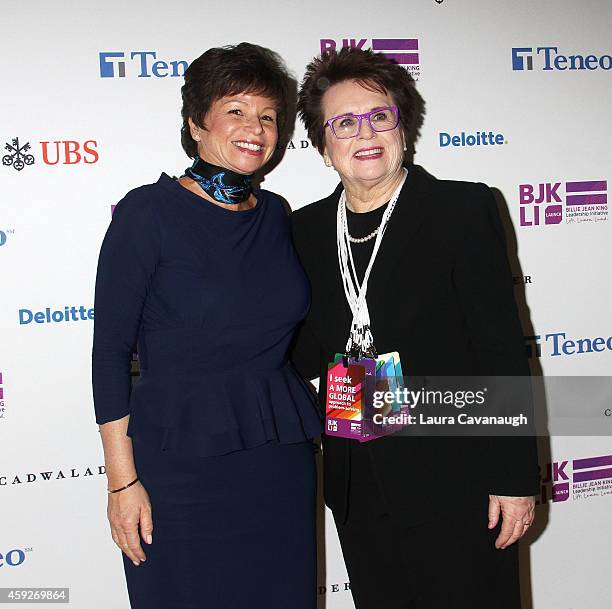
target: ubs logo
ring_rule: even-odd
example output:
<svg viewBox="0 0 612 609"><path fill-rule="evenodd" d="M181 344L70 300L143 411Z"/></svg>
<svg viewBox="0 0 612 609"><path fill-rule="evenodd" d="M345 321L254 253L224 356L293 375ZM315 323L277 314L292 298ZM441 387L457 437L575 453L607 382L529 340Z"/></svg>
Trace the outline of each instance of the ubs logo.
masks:
<svg viewBox="0 0 612 609"><path fill-rule="evenodd" d="M43 164L52 166L59 165L73 165L82 164L91 165L97 163L99 159L98 142L92 138L84 141L72 140L45 140L39 142L41 159ZM5 145L5 149L8 153L1 158L3 166L12 168L19 172L27 166L34 165L36 161L30 141L21 145L17 136Z"/></svg>
<svg viewBox="0 0 612 609"><path fill-rule="evenodd" d="M29 166L34 164L35 160L33 155L29 153L31 146L29 142L22 145L19 142L19 138L13 138L10 143L5 143L5 149L8 153L2 157L2 164L5 166L11 166L17 171L23 170L25 166Z"/></svg>

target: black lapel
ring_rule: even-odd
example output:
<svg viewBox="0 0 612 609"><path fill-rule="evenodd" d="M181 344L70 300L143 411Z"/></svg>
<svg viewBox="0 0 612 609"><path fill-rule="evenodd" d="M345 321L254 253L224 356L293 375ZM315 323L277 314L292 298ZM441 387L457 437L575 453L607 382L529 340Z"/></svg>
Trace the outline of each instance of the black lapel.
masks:
<svg viewBox="0 0 612 609"><path fill-rule="evenodd" d="M411 240L417 231L425 215L428 195L431 181L436 179L418 166L409 166L409 173L391 218L371 273L368 289L368 302L371 313L375 308L386 306L389 302L385 294L390 289L389 282L392 277L405 279L406 272L399 273L398 268L411 244ZM338 262L336 234L336 224L337 206L342 187L340 183L333 193L322 202L323 207L318 219L319 223L315 231L317 242L317 256L311 263L311 273L320 294L325 296L318 298L318 307L325 307L328 311L323 315L319 310L315 317L323 324L312 326L322 343L336 349L340 344L343 349L348 337L352 315L343 290Z"/></svg>
<svg viewBox="0 0 612 609"><path fill-rule="evenodd" d="M405 259L405 251L409 249L413 237L419 228L427 210L429 183L435 179L419 166L413 165L408 168L409 172L395 208L391 217L371 273L368 288L368 303L371 311L379 304L390 303L386 294L393 287L389 285L391 277L395 276L397 280L404 280L406 273L399 273L398 267Z"/></svg>
<svg viewBox="0 0 612 609"><path fill-rule="evenodd" d="M321 341L326 344L332 349L344 348L348 335L352 318L352 314L344 293L339 267L337 251L336 222L338 201L343 188L340 183L333 193L322 202L322 211L318 218L319 224L316 228L317 256L312 262L311 271L319 293L318 306L327 309L326 313L315 316L323 322Z"/></svg>

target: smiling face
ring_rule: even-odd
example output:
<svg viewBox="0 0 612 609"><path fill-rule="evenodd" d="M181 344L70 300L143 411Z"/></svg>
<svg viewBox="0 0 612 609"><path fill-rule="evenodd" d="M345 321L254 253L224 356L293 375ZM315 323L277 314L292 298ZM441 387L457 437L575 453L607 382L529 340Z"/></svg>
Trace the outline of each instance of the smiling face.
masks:
<svg viewBox="0 0 612 609"><path fill-rule="evenodd" d="M327 164L331 164L339 174L343 182L367 183L373 185L393 178L401 169L404 157L404 139L401 124L393 130L381 132L373 131L367 121L363 118L360 131L357 136L345 139L337 139L329 127L325 127L325 139L324 158ZM332 85L322 97L322 107L324 120L347 114L362 114L377 109L396 105L390 94L366 89L355 81L351 80Z"/></svg>
<svg viewBox="0 0 612 609"><path fill-rule="evenodd" d="M270 158L274 152L278 140L276 103L272 99L254 94L243 93L220 98L213 102L203 121L204 128L197 127L190 118L189 122L192 138L196 140L199 154L204 161L226 168L241 174L251 174L261 168Z"/></svg>

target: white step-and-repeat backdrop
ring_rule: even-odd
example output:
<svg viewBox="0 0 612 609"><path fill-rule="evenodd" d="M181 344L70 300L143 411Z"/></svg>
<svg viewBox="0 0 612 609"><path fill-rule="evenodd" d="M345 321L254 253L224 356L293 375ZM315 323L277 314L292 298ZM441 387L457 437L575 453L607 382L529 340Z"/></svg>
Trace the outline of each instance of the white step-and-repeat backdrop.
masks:
<svg viewBox="0 0 612 609"><path fill-rule="evenodd" d="M299 80L308 61L321 50L349 45L392 52L415 77L428 109L416 160L437 177L483 181L497 189L506 218L518 300L524 316L526 342L535 370L548 375L608 375L612 370L612 221L608 215L608 186L612 170L610 143L612 4L607 0L398 0L337 2L281 0L220 2L187 0L170 2L33 2L3 3L0 31L0 157L0 586L70 587L71 606L81 609L128 609L120 558L108 532L105 513L106 481L90 390L90 361L94 276L100 243L111 217L111 207L132 187L157 180L161 170L179 176L188 164L179 142L181 76L187 63L209 47L249 41L278 50ZM612 442L603 425L601 437L557 437L542 443L542 489L537 524L521 551L525 609L606 609L611 606ZM266 178L265 187L280 193L296 208L329 194L338 179L323 163L298 123L282 163ZM347 609L354 607L332 521L322 512L322 537L326 540L319 590L322 608Z"/></svg>

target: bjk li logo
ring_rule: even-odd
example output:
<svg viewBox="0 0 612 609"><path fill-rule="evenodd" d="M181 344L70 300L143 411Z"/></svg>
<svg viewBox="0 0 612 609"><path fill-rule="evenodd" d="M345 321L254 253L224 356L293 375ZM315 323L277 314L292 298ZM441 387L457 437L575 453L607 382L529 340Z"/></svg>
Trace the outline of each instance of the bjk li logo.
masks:
<svg viewBox="0 0 612 609"><path fill-rule="evenodd" d="M0 419L5 417L5 408L4 395L3 378L3 374L4 373L0 372Z"/></svg>
<svg viewBox="0 0 612 609"><path fill-rule="evenodd" d="M589 221L602 221L607 220L608 211L607 200L607 180L595 180L566 182L563 193L562 183L519 184L520 225L524 227L544 225L555 225L563 222L570 223Z"/></svg>
<svg viewBox="0 0 612 609"><path fill-rule="evenodd" d="M548 463L545 468L545 474L541 481L541 494L537 502L543 504L552 499L553 503L586 499L608 495L612 494L612 454L599 456Z"/></svg>
<svg viewBox="0 0 612 609"><path fill-rule="evenodd" d="M320 39L320 52L332 51L342 48L371 49L373 51L384 55L391 60L405 68L416 81L420 73L419 39L415 38L401 39L403 38L381 39L355 38L344 38L339 40L331 39Z"/></svg>

